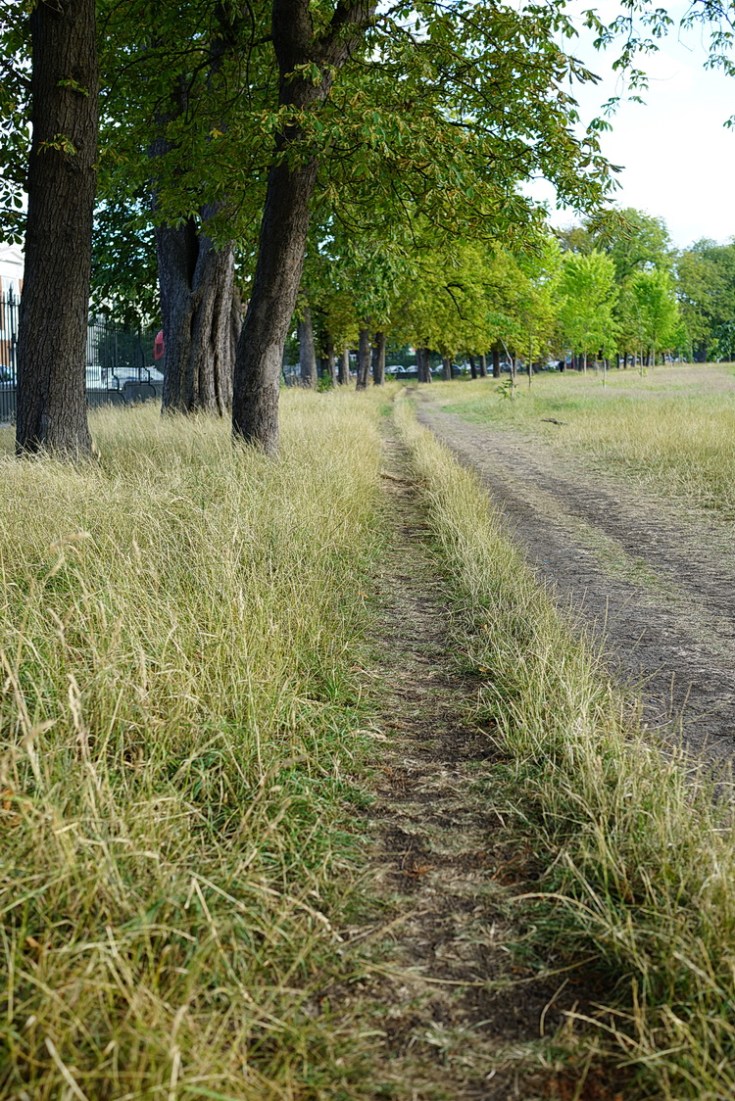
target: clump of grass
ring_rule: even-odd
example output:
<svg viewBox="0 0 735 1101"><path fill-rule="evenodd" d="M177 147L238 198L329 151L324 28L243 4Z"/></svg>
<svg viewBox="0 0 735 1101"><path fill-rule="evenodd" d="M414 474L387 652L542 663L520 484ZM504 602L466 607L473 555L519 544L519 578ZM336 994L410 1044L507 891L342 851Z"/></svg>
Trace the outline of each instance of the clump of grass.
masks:
<svg viewBox="0 0 735 1101"><path fill-rule="evenodd" d="M150 409L98 412L92 422L102 462L75 470L52 461L0 460L3 487L0 726L0 959L0 1094L16 1098L269 1098L362 1096L356 1082L365 1045L331 1014L329 989L352 968L335 927L354 897L356 772L361 752L354 646L364 620L364 581L383 539L379 510L377 402L300 394L286 397L282 457L277 463L232 445L227 426L207 419L162 418Z"/></svg>
<svg viewBox="0 0 735 1101"><path fill-rule="evenodd" d="M608 1003L597 1019L619 1064L636 1067L640 1096L718 1101L735 1096L735 861L730 804L723 798L715 802L708 777L675 753L665 756L641 734L620 696L604 678L592 651L573 637L502 533L478 482L454 463L445 449L416 425L404 404L398 415L429 505L435 532L452 570L463 609L461 643L472 666L485 676L477 718L491 723L508 760L503 764L516 821L524 824L545 867L538 891L520 902L537 906L535 921L540 939L571 961L594 956L603 978L599 996Z"/></svg>
<svg viewBox="0 0 735 1101"><path fill-rule="evenodd" d="M538 376L529 392L522 389L516 402L501 401L493 384L486 382L438 388L444 406L469 420L483 423L492 421L531 431L544 430L543 418L551 416L564 421L563 430L555 429L547 434L553 447L578 453L591 463L668 495L677 495L690 504L723 512L727 517L735 516L735 393L731 370L717 365L652 369L643 379L634 370L607 372L608 384L604 389L596 373Z"/></svg>

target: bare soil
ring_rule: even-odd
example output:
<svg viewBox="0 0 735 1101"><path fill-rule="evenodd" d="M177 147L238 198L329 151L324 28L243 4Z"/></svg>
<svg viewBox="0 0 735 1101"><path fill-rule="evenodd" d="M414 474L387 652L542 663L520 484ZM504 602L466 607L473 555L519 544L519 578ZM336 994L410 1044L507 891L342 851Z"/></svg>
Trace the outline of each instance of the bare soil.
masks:
<svg viewBox="0 0 735 1101"><path fill-rule="evenodd" d="M367 816L372 842L368 872L378 916L372 925L354 927L351 937L372 942L378 957L373 979L357 996L382 1041L386 1059L376 1073L373 1097L409 1098L413 1101L541 1101L622 1101L621 1082L613 1081L584 1053L574 1058L575 1025L568 1014L575 1009L592 1014L607 995L586 962L539 958L529 948L531 913L519 896L533 889L537 870L531 843L505 822L493 802L493 776L503 762L491 732L469 720L479 683L462 672L451 651L446 586L402 448L393 436L386 443L384 481L395 541L383 562L379 627L374 643L375 663L367 671L379 714L374 736L378 747L374 802Z"/></svg>
<svg viewBox="0 0 735 1101"><path fill-rule="evenodd" d="M561 610L596 640L614 677L641 691L644 717L650 727L672 739L682 735L688 749L718 762L731 762L735 749L735 546L731 523L644 492L610 471L589 468L583 457L561 453L539 436L492 425L471 424L438 408L424 392L418 418L484 481L493 504L503 512L509 533L541 580L551 589Z"/></svg>

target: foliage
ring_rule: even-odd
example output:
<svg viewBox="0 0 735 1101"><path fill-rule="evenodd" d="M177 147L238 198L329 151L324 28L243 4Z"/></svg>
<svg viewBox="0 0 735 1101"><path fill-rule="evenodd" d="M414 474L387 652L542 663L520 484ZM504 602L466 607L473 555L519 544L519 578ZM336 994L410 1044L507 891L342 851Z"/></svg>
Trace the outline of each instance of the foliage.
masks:
<svg viewBox="0 0 735 1101"><path fill-rule="evenodd" d="M673 282L667 272L660 270L641 270L635 272L626 283L622 306L623 322L633 341L632 348L641 351L645 350L654 360L657 353L671 347L677 335L679 319L679 311L674 292Z"/></svg>
<svg viewBox="0 0 735 1101"><path fill-rule="evenodd" d="M719 354L717 342L735 316L735 241L722 245L702 239L680 255L677 261L677 290L684 322L695 351L695 357L700 360Z"/></svg>
<svg viewBox="0 0 735 1101"><path fill-rule="evenodd" d="M31 136L28 123L30 112L29 106L30 92L29 41L27 18L14 0L1 0L0 5L0 241L18 243L22 241L25 223L25 207L23 194L27 175Z"/></svg>
<svg viewBox="0 0 735 1101"><path fill-rule="evenodd" d="M615 278L615 269L613 260L594 249L590 254L568 253L564 256L559 286L560 304L559 317L563 335L574 352L588 358L591 354L595 359L600 351L609 353L614 347L616 329L613 317L613 310L618 294Z"/></svg>

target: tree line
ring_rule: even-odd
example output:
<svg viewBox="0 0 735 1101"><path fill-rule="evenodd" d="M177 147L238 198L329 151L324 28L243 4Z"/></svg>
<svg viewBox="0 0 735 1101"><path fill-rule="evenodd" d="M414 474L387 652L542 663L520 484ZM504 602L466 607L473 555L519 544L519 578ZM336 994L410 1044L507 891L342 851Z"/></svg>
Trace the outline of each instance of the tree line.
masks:
<svg viewBox="0 0 735 1101"><path fill-rule="evenodd" d="M339 378L339 351L354 338L360 351L357 383L364 384L371 345L383 347L389 329L449 359L459 347L485 352L501 344L534 358L546 340L561 279L571 280L572 266L554 253L541 207L527 196L522 184L540 174L554 183L560 201L592 217L610 191L613 173L600 150L601 117L580 128L573 86L596 78L573 54L574 25L563 0L508 6L486 0L400 0L387 6L366 0L187 0L157 6L145 0L39 0L23 5L0 0L3 77L0 105L3 236L24 234L26 262L18 372L17 451L47 449L78 456L91 450L83 393L84 334L91 277L104 308L150 309L152 266L167 346L164 410L174 413L207 410L231 417L234 436L274 454L278 446L278 392L283 350L294 320L323 332L323 354ZM625 66L667 26L666 13L643 2L611 30L591 11L584 17L603 43L618 35ZM603 332L589 325L579 339L589 354ZM594 249L583 263L602 269ZM27 185L27 215L17 195Z"/></svg>

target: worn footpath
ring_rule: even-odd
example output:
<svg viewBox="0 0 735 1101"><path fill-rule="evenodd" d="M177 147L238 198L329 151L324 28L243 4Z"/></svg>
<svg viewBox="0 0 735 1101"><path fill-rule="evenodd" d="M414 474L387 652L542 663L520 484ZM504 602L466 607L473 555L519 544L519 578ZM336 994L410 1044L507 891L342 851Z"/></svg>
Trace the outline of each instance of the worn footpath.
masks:
<svg viewBox="0 0 735 1101"><path fill-rule="evenodd" d="M445 580L435 554L405 455L393 436L386 445L384 479L396 539L383 565L380 625L375 641L376 663L369 673L379 714L380 764L368 826L373 841L369 874L382 914L373 927L353 929L353 937L373 938L379 957L371 987L360 995L374 1006L375 1028L383 1037L385 1061L376 1080L376 1097L397 1095L419 1101L442 1098L454 1101L501 1101L557 1098L561 1101L620 1101L619 1083L610 1083L589 1058L574 1059L575 1011L605 996L574 962L532 958L524 950L531 920L529 906L519 898L533 885L534 861L528 842L515 837L492 800L493 772L503 761L490 729L481 729L468 718L478 686L473 677L462 672L452 653Z"/></svg>
<svg viewBox="0 0 735 1101"><path fill-rule="evenodd" d="M471 424L436 407L428 395L422 395L418 418L486 483L492 503L503 511L509 532L543 582L553 589L560 609L597 640L615 677L641 690L646 723L668 738L682 736L690 749L719 761L730 761L735 751L735 547L732 525L653 496L610 472L591 469L582 456L561 454L537 433L532 435L497 426ZM549 430L563 432L563 425Z"/></svg>

